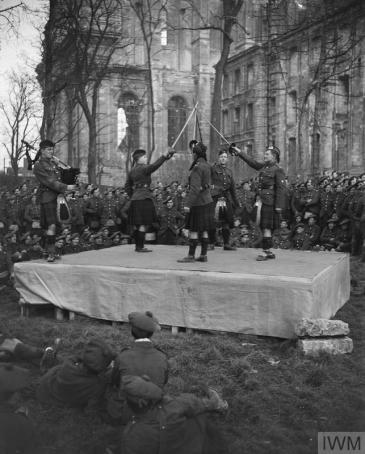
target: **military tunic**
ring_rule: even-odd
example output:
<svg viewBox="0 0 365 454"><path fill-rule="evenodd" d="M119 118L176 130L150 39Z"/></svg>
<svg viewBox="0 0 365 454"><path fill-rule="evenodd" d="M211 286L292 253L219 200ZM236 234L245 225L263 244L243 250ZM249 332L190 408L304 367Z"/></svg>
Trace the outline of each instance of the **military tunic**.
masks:
<svg viewBox="0 0 365 454"><path fill-rule="evenodd" d="M251 167L259 171L258 184L257 192L262 203L260 218L260 227L263 229L273 229L276 223L275 216L275 209L284 210L287 205L286 201L287 193L285 182L285 175L283 169L279 167L277 163L268 163L256 161L248 156L239 154L238 156L243 160Z"/></svg>
<svg viewBox="0 0 365 454"><path fill-rule="evenodd" d="M216 217L218 221L222 221L228 223L230 228L233 228L234 214L234 210L239 204L237 197L234 179L231 169L227 168L226 166L215 162L211 168L211 193L213 200L216 206L219 199L224 199L226 206L225 210L220 210Z"/></svg>

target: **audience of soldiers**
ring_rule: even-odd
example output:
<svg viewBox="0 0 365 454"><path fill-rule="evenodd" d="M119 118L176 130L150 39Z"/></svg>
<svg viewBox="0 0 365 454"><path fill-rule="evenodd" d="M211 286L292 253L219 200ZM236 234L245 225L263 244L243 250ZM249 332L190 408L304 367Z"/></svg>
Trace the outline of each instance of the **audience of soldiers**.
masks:
<svg viewBox="0 0 365 454"><path fill-rule="evenodd" d="M353 176L335 172L325 174L316 180L309 179L292 183L287 182L287 208L276 220L276 229L273 235L274 248L305 250L313 250L349 252L354 255L362 255L363 233L365 175ZM126 192L120 187L103 189L90 184L81 189L66 195L71 215L69 222L62 225L56 238L56 246L57 256L89 250L105 248L133 242L133 233L127 223L127 217L129 202ZM40 207L37 201L37 187L32 187L26 182L11 191L0 187L0 288L11 272L11 263L41 258L44 254L44 240L40 222ZM183 202L188 192L188 186L174 181L165 186L159 180L153 189L159 220L146 235L147 241L163 244L187 244L187 232L184 228ZM235 226L231 232L232 246L246 248L261 247L262 235L258 227L259 209L260 204L255 191L256 181L252 179L243 181L236 186L239 205L235 213ZM218 229L217 246L222 245L222 238Z"/></svg>

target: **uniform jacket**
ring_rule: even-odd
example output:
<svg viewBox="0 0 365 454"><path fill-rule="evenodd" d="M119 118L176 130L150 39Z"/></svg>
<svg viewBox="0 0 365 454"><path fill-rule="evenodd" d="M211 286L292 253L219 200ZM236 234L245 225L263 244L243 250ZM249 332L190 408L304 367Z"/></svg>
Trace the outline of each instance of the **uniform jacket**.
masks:
<svg viewBox="0 0 365 454"><path fill-rule="evenodd" d="M148 375L152 381L159 386L162 387L166 384L168 377L168 363L166 354L155 347L152 342L144 341L135 342L131 347L124 350L116 357L115 366L116 375L114 379L115 382L119 381L123 375Z"/></svg>
<svg viewBox="0 0 365 454"><path fill-rule="evenodd" d="M320 210L320 197L319 192L315 189L308 189L304 194L304 196L302 202L305 212L309 212L318 215Z"/></svg>
<svg viewBox="0 0 365 454"><path fill-rule="evenodd" d="M136 164L129 173L128 176L127 181L125 185L125 189L131 200L138 200L153 199L154 197L150 187L152 179L151 174L157 170L167 159L165 156L162 156L153 163L151 164Z"/></svg>
<svg viewBox="0 0 365 454"><path fill-rule="evenodd" d="M179 226L181 226L183 221L185 218L175 207L169 208L164 205L159 212L159 221L160 225L159 234L164 234L167 230L171 230L174 234L178 233Z"/></svg>
<svg viewBox="0 0 365 454"><path fill-rule="evenodd" d="M285 209L287 205L286 196L287 198L287 191L285 183L285 175L283 169L279 167L276 163L266 163L257 161L246 155L240 155L238 156L245 161L248 165L256 170L259 170L258 193L263 204L271 206L275 208Z"/></svg>
<svg viewBox="0 0 365 454"><path fill-rule="evenodd" d="M322 192L320 195L320 212L319 216L322 217L326 216L328 217L332 214L333 210L333 195L330 193L326 192Z"/></svg>
<svg viewBox="0 0 365 454"><path fill-rule="evenodd" d="M205 435L205 419L204 412L209 411L203 399L201 399L191 394L183 394L175 398L164 396L161 401L154 406L143 413L134 414L125 429L122 438L122 454L202 454Z"/></svg>
<svg viewBox="0 0 365 454"><path fill-rule="evenodd" d="M214 163L211 167L211 193L212 197L220 197L225 196L232 202L234 206L238 206L238 202L237 197L234 179L233 177L232 170L227 167L222 165L219 163Z"/></svg>
<svg viewBox="0 0 365 454"><path fill-rule="evenodd" d="M305 230L305 232L309 239L312 246L316 244L318 244L320 237L321 233L321 229L319 225L315 224L313 225L306 225Z"/></svg>
<svg viewBox="0 0 365 454"><path fill-rule="evenodd" d="M191 170L189 178L189 183L190 189L185 201L185 206L190 207L197 206L201 206L209 204L213 202L210 189L211 183L211 168L210 164L206 162L205 158L199 158Z"/></svg>
<svg viewBox="0 0 365 454"><path fill-rule="evenodd" d="M67 185L59 181L60 177L60 173L58 169L50 159L42 158L36 162L33 172L40 184L38 194L39 192L39 200L41 204L48 203L56 199L59 193L63 193L67 190Z"/></svg>

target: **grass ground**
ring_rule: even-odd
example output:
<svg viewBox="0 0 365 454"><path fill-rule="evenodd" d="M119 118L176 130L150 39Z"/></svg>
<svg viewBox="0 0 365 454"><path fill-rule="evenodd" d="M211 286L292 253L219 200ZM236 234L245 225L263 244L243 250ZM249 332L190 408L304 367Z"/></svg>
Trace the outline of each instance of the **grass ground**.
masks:
<svg viewBox="0 0 365 454"><path fill-rule="evenodd" d="M317 454L317 432L322 431L365 431L365 376L364 372L365 350L365 295L352 298L338 313L336 317L349 323L354 344L354 353L342 356L321 356L315 359L304 358L297 350L294 341L235 334L180 334L176 336L164 329L154 337L155 341L171 357L175 358L175 366L171 372L167 389L172 395L184 391L197 384L207 384L220 390L230 406L229 411L223 416L216 417L225 437L227 445L227 454L293 454ZM42 444L38 454L104 454L107 447L116 443L120 429L109 425L102 421L98 414L70 409L48 408L40 405L34 398L34 392L39 376L38 368L33 367L33 385L17 397L22 404L28 406L31 416L38 428ZM1 295L0 331L39 346L48 345L55 337L61 337L63 341L60 356L78 352L89 334L95 334L102 337L118 350L131 341L127 324L114 327L106 323L79 317L71 322L60 322L53 319L53 311L34 309L30 318L20 318L16 291L7 288ZM354 260L352 264L352 275L358 280L365 280L365 265Z"/></svg>

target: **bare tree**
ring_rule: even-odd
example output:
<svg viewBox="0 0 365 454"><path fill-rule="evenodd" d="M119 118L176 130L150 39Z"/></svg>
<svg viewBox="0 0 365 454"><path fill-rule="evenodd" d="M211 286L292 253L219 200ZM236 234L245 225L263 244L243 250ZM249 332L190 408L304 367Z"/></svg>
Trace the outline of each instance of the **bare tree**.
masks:
<svg viewBox="0 0 365 454"><path fill-rule="evenodd" d="M301 7L296 19L289 17L288 8L292 2L288 1L281 3L281 11L271 0L269 4L275 23L281 26L280 30L271 30L273 36L270 37L270 26L266 44L271 50L267 54L268 64L274 61L273 72L280 73L287 93L292 89L287 72L282 68L288 55L293 47L293 36L300 36L300 43L295 43L295 50L300 58L308 60L306 76L301 78L297 94L297 139L299 155L299 167L303 170L304 162L304 147L308 145L306 139L309 135L312 141L311 170L313 175L319 172L319 143L317 139L324 130L326 122L328 95L333 94L340 95L336 93L339 82L343 81L345 86L344 95L349 99L349 78L353 70L358 66L359 58L359 44L364 38L363 31L358 28L357 21L361 16L363 5L361 0L349 0L342 2L335 0L309 0L300 3ZM267 115L267 122L270 128L270 116ZM269 99L271 94L268 89L267 98Z"/></svg>
<svg viewBox="0 0 365 454"><path fill-rule="evenodd" d="M38 136L41 116L41 107L38 102L39 96L39 88L33 77L28 74L19 74L13 70L9 77L9 85L10 89L7 99L0 103L0 113L3 118L3 135L6 140L3 145L10 159L11 166L15 175L18 175L19 164L20 160L25 156L25 151L21 141L24 140L32 144Z"/></svg>
<svg viewBox="0 0 365 454"><path fill-rule="evenodd" d="M148 120L150 127L150 141L147 154L148 161L149 163L155 150L155 120L156 110L154 98L153 77L153 59L154 55L153 48L157 33L163 27L167 27L166 16L169 0L128 0L130 8L132 9L137 17L146 52L147 78L147 96Z"/></svg>
<svg viewBox="0 0 365 454"><path fill-rule="evenodd" d="M232 31L235 25L242 29L246 34L246 31L242 24L239 24L238 17L245 0L222 0L220 9L216 11L211 11L208 16L203 15L200 8L200 3L193 0L189 0L188 3L192 11L192 15L197 23L189 27L182 27L182 29L199 30L216 30L222 34L222 44L219 58L215 66L215 74L213 90L211 101L211 111L210 116L211 122L217 130L221 130L221 114L222 85L224 72L229 56L231 45L233 41ZM210 132L210 150L218 150L220 145L220 139L216 132L211 127Z"/></svg>
<svg viewBox="0 0 365 454"><path fill-rule="evenodd" d="M117 51L131 43L123 38L121 23L121 0L80 0L76 2L72 0L66 0L62 2L51 0L50 20L46 27L45 38L43 47L44 53L42 73L45 111L44 116L43 134L50 136L54 133L54 121L57 114L59 95L66 89L71 90L82 110L88 126L88 177L90 182L96 183L98 114L98 106L99 92L102 84L113 72L112 60Z"/></svg>

